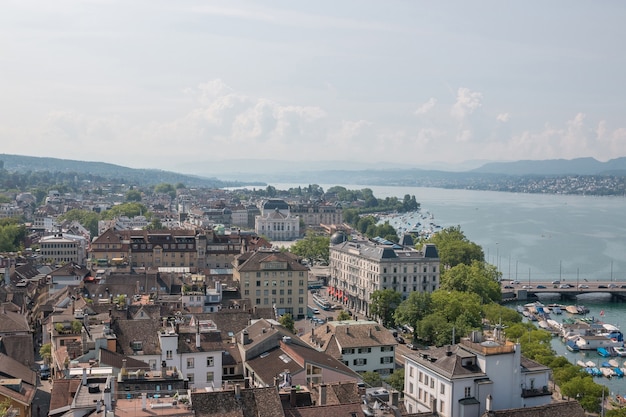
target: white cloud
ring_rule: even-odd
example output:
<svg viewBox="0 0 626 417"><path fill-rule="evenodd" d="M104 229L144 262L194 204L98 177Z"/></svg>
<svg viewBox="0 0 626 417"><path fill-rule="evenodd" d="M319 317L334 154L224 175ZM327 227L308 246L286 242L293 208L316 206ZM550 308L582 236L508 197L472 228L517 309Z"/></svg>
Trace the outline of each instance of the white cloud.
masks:
<svg viewBox="0 0 626 417"><path fill-rule="evenodd" d="M462 87L458 89L457 94L456 101L451 110L451 114L456 120L462 121L476 110L482 106L482 93L478 92L474 92L467 88Z"/></svg>
<svg viewBox="0 0 626 417"><path fill-rule="evenodd" d="M508 113L501 113L497 115L496 120L500 122L505 123L509 121L510 119L510 114Z"/></svg>
<svg viewBox="0 0 626 417"><path fill-rule="evenodd" d="M429 111L433 109L437 102L437 100L436 99L431 97L429 100L418 107L415 112L416 115L420 115L428 113Z"/></svg>

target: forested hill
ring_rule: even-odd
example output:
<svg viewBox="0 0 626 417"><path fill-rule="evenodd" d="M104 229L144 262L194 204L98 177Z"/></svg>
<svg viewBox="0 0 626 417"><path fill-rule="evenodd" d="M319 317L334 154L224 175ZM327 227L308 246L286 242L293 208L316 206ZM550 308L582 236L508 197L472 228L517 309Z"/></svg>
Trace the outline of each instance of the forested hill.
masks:
<svg viewBox="0 0 626 417"><path fill-rule="evenodd" d="M55 158L23 156L18 155L0 154L0 175L11 173L22 174L40 174L45 172L52 173L75 174L80 179L88 179L99 178L115 182L147 186L163 183L182 183L187 186L208 187L215 188L240 185L240 182L223 181L216 178L200 177L153 169L137 169L101 162L89 162Z"/></svg>

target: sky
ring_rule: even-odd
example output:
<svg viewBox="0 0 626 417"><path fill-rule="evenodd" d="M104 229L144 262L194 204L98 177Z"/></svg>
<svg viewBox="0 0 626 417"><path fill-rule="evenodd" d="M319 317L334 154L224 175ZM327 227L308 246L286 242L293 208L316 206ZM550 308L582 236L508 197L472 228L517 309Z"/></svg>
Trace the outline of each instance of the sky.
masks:
<svg viewBox="0 0 626 417"><path fill-rule="evenodd" d="M4 0L0 18L0 153L108 162L135 168L156 168L188 173L209 168L212 163L246 160L347 161L374 167L450 165L476 161L593 157L601 161L626 156L626 1L504 1L334 0L297 1L91 0Z"/></svg>

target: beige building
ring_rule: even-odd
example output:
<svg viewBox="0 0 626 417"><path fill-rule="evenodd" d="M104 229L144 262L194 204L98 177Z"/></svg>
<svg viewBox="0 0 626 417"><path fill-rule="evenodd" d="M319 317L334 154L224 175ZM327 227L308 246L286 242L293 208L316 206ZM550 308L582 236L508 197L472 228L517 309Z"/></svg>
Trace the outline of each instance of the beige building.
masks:
<svg viewBox="0 0 626 417"><path fill-rule="evenodd" d="M343 223L342 207L339 203L317 202L296 204L290 206L290 213L301 218L307 227L318 227L321 225L339 225Z"/></svg>
<svg viewBox="0 0 626 417"><path fill-rule="evenodd" d="M331 275L328 291L332 298L358 313L369 316L369 302L372 293L377 290L391 289L400 293L405 299L411 291L432 292L439 288L440 266L439 256L435 246L427 243L420 251L409 247L372 240L350 240L331 245L329 267Z"/></svg>
<svg viewBox="0 0 626 417"><path fill-rule="evenodd" d="M57 264L74 263L85 266L86 262L87 240L81 236L57 233L53 235L42 237L39 242L40 248L39 254L46 261Z"/></svg>
<svg viewBox="0 0 626 417"><path fill-rule="evenodd" d="M253 307L274 308L277 316L289 313L295 319L304 318L306 314L307 298L308 267L300 263L299 257L290 253L269 249L261 249L255 252L247 252L237 257L234 262L233 279L239 283L242 298L246 298L250 300Z"/></svg>

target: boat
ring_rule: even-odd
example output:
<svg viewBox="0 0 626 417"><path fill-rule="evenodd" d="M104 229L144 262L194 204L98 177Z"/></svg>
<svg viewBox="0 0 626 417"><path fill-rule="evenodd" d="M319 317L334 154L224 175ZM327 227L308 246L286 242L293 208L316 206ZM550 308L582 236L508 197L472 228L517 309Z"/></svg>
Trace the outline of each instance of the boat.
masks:
<svg viewBox="0 0 626 417"><path fill-rule="evenodd" d="M626 357L626 349L625 347L621 347L617 346L619 347L614 347L614 350L618 356L622 357Z"/></svg>
<svg viewBox="0 0 626 417"><path fill-rule="evenodd" d="M566 343L566 348L571 351L574 352L578 352L580 349L575 340L568 340Z"/></svg>
<svg viewBox="0 0 626 417"><path fill-rule="evenodd" d="M596 363L590 360L586 362L586 366L591 368L596 367Z"/></svg>
<svg viewBox="0 0 626 417"><path fill-rule="evenodd" d="M597 350L598 354L603 357L607 357L611 356L609 352L606 348L602 347L598 347Z"/></svg>
<svg viewBox="0 0 626 417"><path fill-rule="evenodd" d="M600 369L602 374L603 375L608 378L610 378L614 376L615 374L614 370L611 368L605 367L603 367Z"/></svg>
<svg viewBox="0 0 626 417"><path fill-rule="evenodd" d="M609 363L611 367L615 368L619 367L619 364L617 360L613 359L609 360L608 363Z"/></svg>
<svg viewBox="0 0 626 417"><path fill-rule="evenodd" d="M602 371L598 368L597 367L593 367L592 370L592 375L595 376L599 376L603 375Z"/></svg>
<svg viewBox="0 0 626 417"><path fill-rule="evenodd" d="M566 311L571 314L579 314L578 308L576 306L572 305L569 305L565 307Z"/></svg>
<svg viewBox="0 0 626 417"><path fill-rule="evenodd" d="M576 343L580 350L596 350L601 347L605 348L609 347L613 347L624 346L624 342L616 340L617 339L607 337L603 335L586 335L582 336L579 336L575 343ZM607 355L610 356L610 354Z"/></svg>
<svg viewBox="0 0 626 417"><path fill-rule="evenodd" d="M587 364L583 361L582 360L578 360L577 363L577 365L583 368L587 368Z"/></svg>

